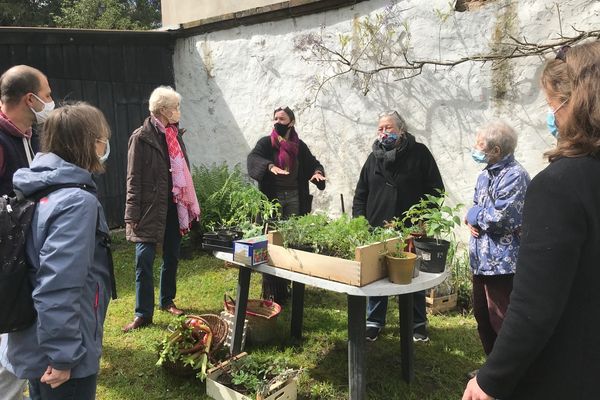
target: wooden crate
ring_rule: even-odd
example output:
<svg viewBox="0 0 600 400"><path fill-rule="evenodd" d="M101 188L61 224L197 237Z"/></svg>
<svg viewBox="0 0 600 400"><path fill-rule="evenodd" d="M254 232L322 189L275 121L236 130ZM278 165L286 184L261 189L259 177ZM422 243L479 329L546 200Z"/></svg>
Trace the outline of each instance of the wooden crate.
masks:
<svg viewBox="0 0 600 400"><path fill-rule="evenodd" d="M269 264L276 267L351 285L360 287L386 277L387 273L385 262L385 247L383 242L376 243L365 246L357 247L355 253L355 260L349 260L283 247L283 239L277 231L269 233ZM390 239L386 241L387 248L393 248L399 239Z"/></svg>
<svg viewBox="0 0 600 400"><path fill-rule="evenodd" d="M251 398L217 382L218 377L227 369L230 361L226 361L209 370L206 382L206 392L209 397L216 400L297 400L297 385L296 378L291 378L284 382L280 382L274 385L270 388L269 393L266 398L258 394L256 398ZM244 352L234 357L234 361L247 355L248 354Z"/></svg>
<svg viewBox="0 0 600 400"><path fill-rule="evenodd" d="M441 313L455 309L457 305L457 294L455 293L449 295L441 296L436 295L435 291L436 290L432 289L427 291L426 300L427 311L434 314Z"/></svg>

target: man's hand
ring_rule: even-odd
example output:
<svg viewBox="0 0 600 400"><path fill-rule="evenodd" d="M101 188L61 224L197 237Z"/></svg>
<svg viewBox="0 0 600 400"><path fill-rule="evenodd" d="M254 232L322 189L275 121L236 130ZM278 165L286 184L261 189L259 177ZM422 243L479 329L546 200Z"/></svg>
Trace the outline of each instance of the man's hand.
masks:
<svg viewBox="0 0 600 400"><path fill-rule="evenodd" d="M53 390L64 383L70 379L70 370L57 370L50 366L48 366L46 371L40 380L43 383L50 385Z"/></svg>
<svg viewBox="0 0 600 400"><path fill-rule="evenodd" d="M492 396L487 395L479 386L475 377L470 380L467 385L465 391L463 395L462 400L494 400Z"/></svg>

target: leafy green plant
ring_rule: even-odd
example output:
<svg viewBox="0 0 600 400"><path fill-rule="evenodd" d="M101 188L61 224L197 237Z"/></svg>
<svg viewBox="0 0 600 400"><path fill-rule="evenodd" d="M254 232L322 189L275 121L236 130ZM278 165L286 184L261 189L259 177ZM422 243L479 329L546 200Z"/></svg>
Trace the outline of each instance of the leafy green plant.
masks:
<svg viewBox="0 0 600 400"><path fill-rule="evenodd" d="M161 341L156 346L159 353L159 358L156 365L161 366L168 364L175 366L179 365L184 366L189 366L194 370L198 370L197 377L203 381L206 377L206 372L208 365L208 354L212 341L212 334L209 326L199 319L190 318L185 316L181 316L176 318L170 326L172 332L165 335Z"/></svg>
<svg viewBox="0 0 600 400"><path fill-rule="evenodd" d="M446 205L445 202L447 198L445 192L438 190L438 196L428 194L417 203L410 207L403 215L402 221L406 226L412 226L412 234L424 235L438 239L445 237L449 237L452 233L455 226L459 226L461 221L459 215L459 213L463 205L459 204L453 207Z"/></svg>
<svg viewBox="0 0 600 400"><path fill-rule="evenodd" d="M283 382L299 374L301 370L291 368L287 359L282 356L268 356L257 354L251 354L233 361L228 365L223 374L219 376L218 381L224 385L232 387L240 393L254 397L259 393L265 398L268 394L269 388L277 382Z"/></svg>
<svg viewBox="0 0 600 400"><path fill-rule="evenodd" d="M277 223L277 229L282 235L285 247L293 247L302 249L307 248L314 252L347 259L355 259L355 248L399 236L393 229L371 228L366 218L362 217L353 218L345 214L336 219L331 219L322 214L310 214L305 216L295 217Z"/></svg>
<svg viewBox="0 0 600 400"><path fill-rule="evenodd" d="M278 217L280 213L280 205L271 201L253 184L244 176L238 164L232 169L226 164L217 165L207 166L203 165L194 167L193 180L202 211L200 224L195 230L196 235L222 227L231 227L243 225L249 230L253 224L261 225L264 221ZM252 227L255 231L257 227Z"/></svg>
<svg viewBox="0 0 600 400"><path fill-rule="evenodd" d="M457 302L460 309L467 311L472 308L472 276L470 266L469 254L467 249L459 243L452 241L448 253L448 258L451 271L450 281L453 291L457 293L458 297Z"/></svg>

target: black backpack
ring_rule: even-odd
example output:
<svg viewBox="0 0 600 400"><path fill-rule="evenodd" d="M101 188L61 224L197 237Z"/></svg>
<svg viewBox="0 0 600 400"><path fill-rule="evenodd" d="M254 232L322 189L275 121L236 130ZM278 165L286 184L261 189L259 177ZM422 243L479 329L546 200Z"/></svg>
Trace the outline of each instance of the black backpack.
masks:
<svg viewBox="0 0 600 400"><path fill-rule="evenodd" d="M14 332L28 328L35 322L37 315L33 304L32 293L32 288L29 278L30 267L26 258L25 249L26 240L33 215L38 201L55 191L64 188L79 188L95 194L95 190L86 184L63 184L48 187L27 197L23 197L21 194L0 196L0 333ZM116 298L116 288L110 248L110 239L107 235L100 232L103 240L102 245L107 248L109 263L113 298Z"/></svg>

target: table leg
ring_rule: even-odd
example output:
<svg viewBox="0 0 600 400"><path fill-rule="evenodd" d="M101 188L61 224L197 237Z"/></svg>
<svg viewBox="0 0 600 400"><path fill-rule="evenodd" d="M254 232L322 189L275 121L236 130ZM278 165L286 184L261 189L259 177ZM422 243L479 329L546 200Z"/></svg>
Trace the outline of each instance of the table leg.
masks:
<svg viewBox="0 0 600 400"><path fill-rule="evenodd" d="M231 355L234 356L240 353L242 348L242 338L244 326L244 322L246 315L247 304L250 284L251 270L248 268L240 266L239 269L237 291L235 313L234 319L232 341L230 351Z"/></svg>
<svg viewBox="0 0 600 400"><path fill-rule="evenodd" d="M414 378L414 354L413 331L413 293L398 295L399 313L400 339L401 345L401 356L402 378L409 384Z"/></svg>
<svg viewBox="0 0 600 400"><path fill-rule="evenodd" d="M291 326L291 336L296 339L300 340L302 336L303 314L304 300L305 284L297 282L292 282L292 303Z"/></svg>
<svg viewBox="0 0 600 400"><path fill-rule="evenodd" d="M365 358L366 341L365 337L366 333L366 302L365 297L348 295L348 367L349 389L349 400L366 400Z"/></svg>

